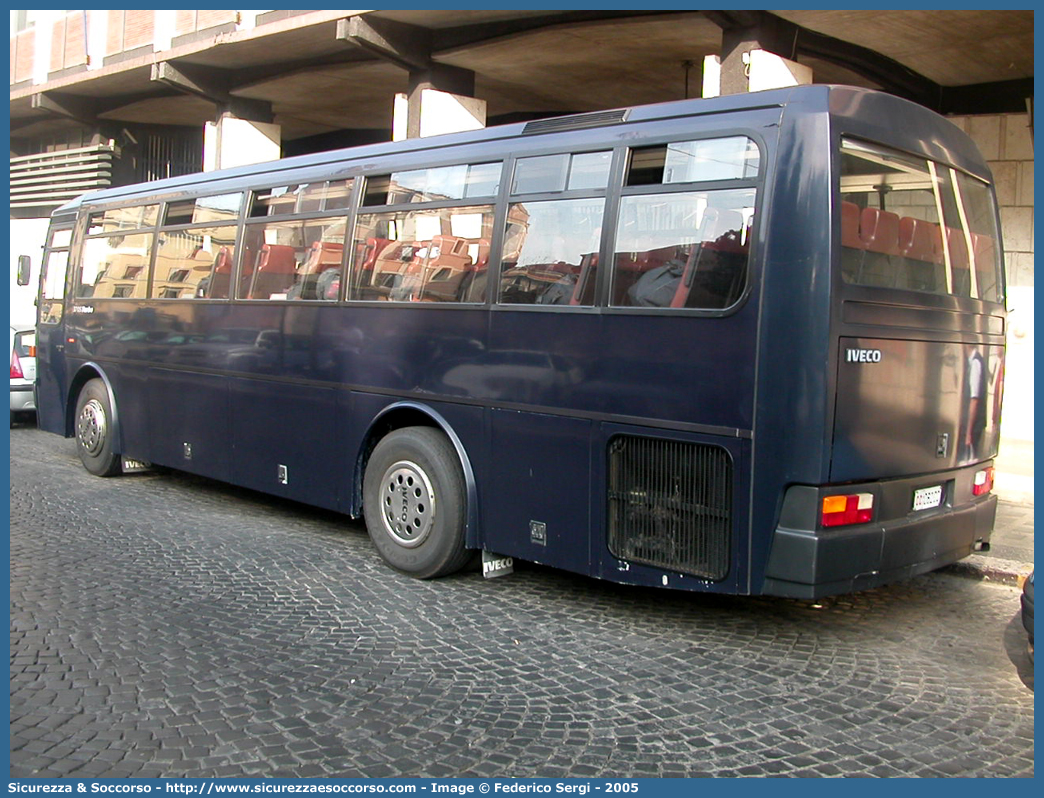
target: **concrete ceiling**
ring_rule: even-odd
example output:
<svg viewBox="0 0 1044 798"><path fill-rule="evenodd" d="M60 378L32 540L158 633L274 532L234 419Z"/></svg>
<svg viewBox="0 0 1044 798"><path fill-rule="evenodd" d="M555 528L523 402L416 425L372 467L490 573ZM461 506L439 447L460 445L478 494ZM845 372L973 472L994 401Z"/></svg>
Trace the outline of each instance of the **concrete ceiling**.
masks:
<svg viewBox="0 0 1044 798"><path fill-rule="evenodd" d="M1033 77L1033 11L935 10L891 11L777 11L773 13L802 27L868 48L894 60L940 85L950 87Z"/></svg>
<svg viewBox="0 0 1044 798"><path fill-rule="evenodd" d="M576 112L680 99L699 95L703 56L721 52L723 16L762 12L648 11L644 12L452 11L376 11L366 16L405 24L429 39L434 62L475 71L475 95L487 101L489 118ZM770 11L774 23L793 33L795 59L812 67L816 83L844 83L888 90L931 104L980 84L1001 84L1016 95L1033 91L1033 11L814 11ZM387 130L391 128L392 94L407 90L407 70L337 37L337 12L308 12L274 29L266 26L184 46L163 54L170 64L231 97L268 103L286 141L342 130ZM153 55L58 79L42 87L14 87L11 94L12 136L37 136L56 127L100 120L128 123L201 125L215 115L215 103L197 94L176 91L152 80ZM999 96L1000 88L987 86L986 98ZM32 101L42 88L51 102ZM974 94L960 95L974 103Z"/></svg>

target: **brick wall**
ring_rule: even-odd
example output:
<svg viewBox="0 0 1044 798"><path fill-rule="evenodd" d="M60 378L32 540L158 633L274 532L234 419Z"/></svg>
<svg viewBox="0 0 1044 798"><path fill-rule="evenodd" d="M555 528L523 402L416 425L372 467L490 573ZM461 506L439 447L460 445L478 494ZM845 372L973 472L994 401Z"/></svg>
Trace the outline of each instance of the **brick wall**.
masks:
<svg viewBox="0 0 1044 798"><path fill-rule="evenodd" d="M108 22L106 54L110 55L152 44L154 38L155 18L155 10L110 10L108 16Z"/></svg>
<svg viewBox="0 0 1044 798"><path fill-rule="evenodd" d="M35 53L36 31L32 29L28 29L17 34L12 43L11 54L11 83L32 79Z"/></svg>
<svg viewBox="0 0 1044 798"><path fill-rule="evenodd" d="M86 45L84 33L83 11L72 11L59 20L52 28L52 44L49 71L55 72L75 66L84 65L86 61Z"/></svg>
<svg viewBox="0 0 1044 798"><path fill-rule="evenodd" d="M1010 114L954 117L950 119L971 136L988 162L993 173L1000 210L1008 287L1007 349L1005 375L1005 390L1002 423L1002 459L1006 450L1004 441L1018 442L1032 454L1035 412L1034 401L1034 261L1033 141L1026 114Z"/></svg>
<svg viewBox="0 0 1044 798"><path fill-rule="evenodd" d="M124 28L124 40L123 45L125 50L130 50L142 46L149 45L153 42L154 34L155 12L151 10L129 10L124 12L125 17Z"/></svg>
<svg viewBox="0 0 1044 798"><path fill-rule="evenodd" d="M1033 172L1034 162L1033 143L1026 114L950 117L950 119L969 134L987 160L994 175L1001 216L1008 282L1010 286L1033 286L1034 225L1033 220Z"/></svg>
<svg viewBox="0 0 1044 798"><path fill-rule="evenodd" d="M234 10L178 10L176 14L176 22L175 35L178 36L235 21L238 13Z"/></svg>

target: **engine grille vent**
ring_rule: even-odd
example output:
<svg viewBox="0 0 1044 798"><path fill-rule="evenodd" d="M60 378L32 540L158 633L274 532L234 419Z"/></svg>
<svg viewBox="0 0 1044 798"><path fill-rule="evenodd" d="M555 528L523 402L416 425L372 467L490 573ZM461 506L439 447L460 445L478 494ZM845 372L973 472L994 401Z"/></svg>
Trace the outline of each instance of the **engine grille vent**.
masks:
<svg viewBox="0 0 1044 798"><path fill-rule="evenodd" d="M626 120L629 114L629 109L618 109L609 111L600 111L532 121L525 124L521 135L526 135L592 128L606 125L622 123Z"/></svg>
<svg viewBox="0 0 1044 798"><path fill-rule="evenodd" d="M609 475L608 498L610 551L620 559L689 574L713 581L722 579L728 574L731 556L732 504L732 460L727 451L719 447L660 439L620 436L609 443Z"/></svg>

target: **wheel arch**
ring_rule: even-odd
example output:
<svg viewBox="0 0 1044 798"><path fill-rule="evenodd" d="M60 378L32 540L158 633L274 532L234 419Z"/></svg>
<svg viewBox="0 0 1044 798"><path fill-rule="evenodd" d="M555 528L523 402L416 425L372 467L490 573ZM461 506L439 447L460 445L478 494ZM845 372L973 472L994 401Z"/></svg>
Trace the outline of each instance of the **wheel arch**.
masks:
<svg viewBox="0 0 1044 798"><path fill-rule="evenodd" d="M467 493L466 544L469 548L479 548L478 535L478 492L473 468L467 450L449 422L437 411L421 402L403 401L392 404L385 408L372 420L362 441L357 455L352 490L350 513L353 517L361 517L363 505L363 479L370 456L379 441L395 430L413 426L424 426L439 429L447 436L455 450L463 471Z"/></svg>
<svg viewBox="0 0 1044 798"><path fill-rule="evenodd" d="M74 437L76 433L76 408L79 395L85 385L92 379L100 379L105 387L109 400L111 418L110 422L114 428L113 443L113 451L117 454L122 454L122 435L119 416L119 412L112 383L105 370L92 360L81 365L70 382L69 392L66 404L66 437Z"/></svg>

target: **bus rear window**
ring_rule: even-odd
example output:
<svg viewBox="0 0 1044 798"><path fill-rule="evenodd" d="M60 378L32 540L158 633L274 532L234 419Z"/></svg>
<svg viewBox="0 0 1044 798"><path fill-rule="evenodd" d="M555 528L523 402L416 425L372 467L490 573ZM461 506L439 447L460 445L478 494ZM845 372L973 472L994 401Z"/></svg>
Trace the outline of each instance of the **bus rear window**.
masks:
<svg viewBox="0 0 1044 798"><path fill-rule="evenodd" d="M841 272L845 283L871 287L911 290L998 302L1002 301L1001 265L993 195L988 184L945 165L846 139L842 145L840 186Z"/></svg>

